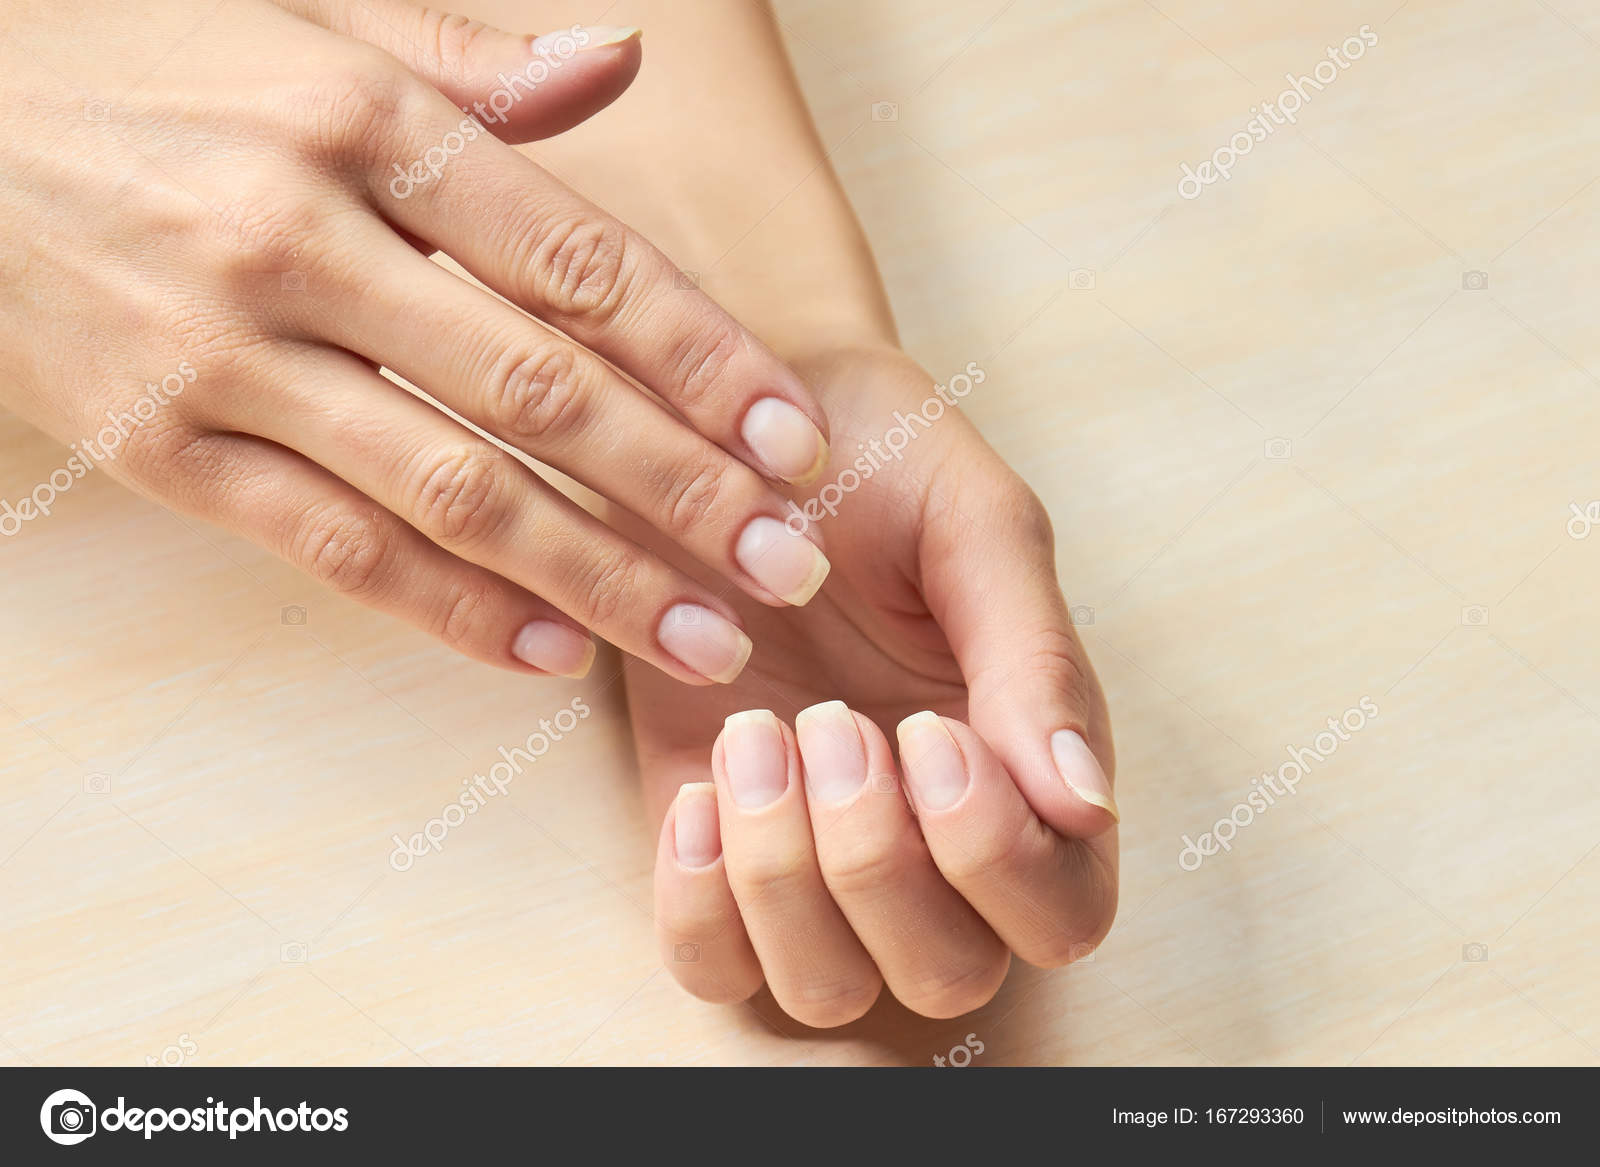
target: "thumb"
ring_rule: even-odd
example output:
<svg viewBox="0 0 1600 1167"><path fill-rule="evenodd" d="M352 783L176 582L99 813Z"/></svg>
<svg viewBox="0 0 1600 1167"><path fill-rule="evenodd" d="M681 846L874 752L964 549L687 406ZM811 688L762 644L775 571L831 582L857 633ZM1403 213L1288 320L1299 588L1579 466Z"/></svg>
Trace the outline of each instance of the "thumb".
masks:
<svg viewBox="0 0 1600 1167"><path fill-rule="evenodd" d="M365 41L393 55L502 140L517 143L548 137L572 128L609 105L627 89L638 72L641 58L640 29L577 25L537 37L505 32L469 18L399 0L366 0L355 5L337 0L281 0L283 7L330 30Z"/></svg>
<svg viewBox="0 0 1600 1167"><path fill-rule="evenodd" d="M1000 490L962 490L957 498L934 497L924 529L920 559L927 602L955 652L969 690L968 721L996 753L1036 814L1056 832L1075 839L1099 836L1119 821L1111 781L1115 765L1109 718L1099 684L1074 627L1056 577L1053 533L1042 503L1018 480L1009 480Z"/></svg>

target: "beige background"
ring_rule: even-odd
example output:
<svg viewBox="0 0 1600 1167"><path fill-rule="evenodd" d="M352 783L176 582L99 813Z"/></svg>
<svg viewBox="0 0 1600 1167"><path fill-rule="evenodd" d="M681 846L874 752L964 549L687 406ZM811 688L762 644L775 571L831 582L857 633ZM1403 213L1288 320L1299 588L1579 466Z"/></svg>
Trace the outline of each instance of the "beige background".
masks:
<svg viewBox="0 0 1600 1167"><path fill-rule="evenodd" d="M94 475L0 549L7 599L0 618L0 1063L191 1061L195 1063L924 1063L972 1033L985 1044L977 1063L1600 1063L1600 799L1600 638L1593 615L1600 537L1572 538L1570 506L1600 499L1600 11L1584 0L1017 1L789 0L779 10L825 138L878 249L910 348L939 376L978 360L991 374L967 408L1053 507L1071 599L1094 610L1084 630L1117 720L1126 863L1120 923L1093 961L1058 972L1017 969L996 1002L970 1018L930 1023L887 1003L841 1032L804 1032L765 999L726 1009L691 1001L658 965L650 933L650 863L612 655L581 685L531 683L455 659L416 634L331 597L249 545L166 513ZM578 692L596 714L499 800L403 875L389 868L390 833L417 831L460 787ZM1270 97L1367 23L1381 42L1197 200L1176 196L1179 165L1209 156ZM1272 766L1366 696L1381 714L1197 872L1179 870L1180 836L1204 833ZM0 423L0 496L16 499L62 461L61 449L9 419ZM874 102L897 103L897 121L872 120Z"/></svg>

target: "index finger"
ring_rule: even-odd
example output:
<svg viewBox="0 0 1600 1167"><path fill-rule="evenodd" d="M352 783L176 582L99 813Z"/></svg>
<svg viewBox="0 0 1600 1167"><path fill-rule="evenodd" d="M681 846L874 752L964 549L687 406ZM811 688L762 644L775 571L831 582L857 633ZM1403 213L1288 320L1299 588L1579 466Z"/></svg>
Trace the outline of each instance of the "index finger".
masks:
<svg viewBox="0 0 1600 1167"><path fill-rule="evenodd" d="M464 143L460 152L419 173L437 175L399 199L383 181L369 177L369 194L394 225L451 256L486 285L606 359L670 405L699 432L769 477L799 485L816 479L827 461L826 418L798 376L687 278L649 241L571 190L527 158L457 112L441 96L438 115L405 119L417 128L396 133L391 140L421 157L451 134ZM375 166L373 175L388 174L389 167Z"/></svg>

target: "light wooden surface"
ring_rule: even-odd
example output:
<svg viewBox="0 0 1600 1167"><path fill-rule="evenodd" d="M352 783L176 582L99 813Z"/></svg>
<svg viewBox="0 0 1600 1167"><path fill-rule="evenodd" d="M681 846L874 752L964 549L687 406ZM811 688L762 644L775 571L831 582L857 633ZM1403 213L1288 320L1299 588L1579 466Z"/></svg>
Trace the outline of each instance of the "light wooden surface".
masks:
<svg viewBox="0 0 1600 1167"><path fill-rule="evenodd" d="M995 1003L969 1018L929 1023L886 1003L845 1031L807 1033L765 1000L725 1009L691 1001L659 967L650 935L649 839L636 792L613 655L582 685L531 683L458 660L411 632L327 595L249 544L174 517L93 475L0 549L6 596L0 627L0 1062L386 1063L926 1063L972 1033L985 1044L976 1064L1600 1062L1600 724L1599 539L1569 536L1570 505L1600 499L1600 9L1584 0L1234 1L788 0L779 10L825 137L878 249L910 347L937 374L978 360L991 374L966 407L1053 507L1070 595L1095 613L1083 630L1113 704L1125 825L1124 901L1116 930L1092 962L1050 974L1019 967ZM389 866L390 834L420 830L460 786L579 693L595 713L493 804L404 874ZM1272 95L1367 23L1380 42L1197 200L1178 198L1179 165L1208 157ZM1205 833L1275 767L1366 696L1380 713L1196 872L1179 869L1180 837ZM15 499L62 461L61 449L9 419L0 423L0 496ZM897 120L872 120L874 102L896 103Z"/></svg>

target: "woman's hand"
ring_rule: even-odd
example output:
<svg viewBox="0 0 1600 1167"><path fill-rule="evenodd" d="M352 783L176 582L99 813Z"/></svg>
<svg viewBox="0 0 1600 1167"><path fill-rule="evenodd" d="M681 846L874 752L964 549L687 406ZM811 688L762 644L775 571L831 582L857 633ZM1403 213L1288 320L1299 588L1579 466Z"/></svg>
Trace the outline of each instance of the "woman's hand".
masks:
<svg viewBox="0 0 1600 1167"><path fill-rule="evenodd" d="M820 505L836 570L817 600L803 612L745 612L760 646L740 681L726 689L693 692L629 663L626 677L647 799L662 823L656 871L656 917L662 957L688 990L713 1002L743 1000L766 983L782 1008L805 1024L830 1027L861 1016L884 985L910 1009L940 1018L984 1005L1001 984L1012 952L1035 965L1058 966L1088 954L1109 929L1118 897L1114 759L1106 704L1057 584L1050 522L1037 500L952 404L978 377L938 394L932 380L896 351L866 349L798 362L830 411L838 453L812 497Z"/></svg>
<svg viewBox="0 0 1600 1167"><path fill-rule="evenodd" d="M826 452L823 416L798 378L638 235L579 197L507 144L563 131L604 107L626 88L640 65L639 39L624 30L576 28L532 41L393 0L240 0L234 3L4 0L0 19L0 401L73 446L72 476L100 467L157 500L241 531L345 593L411 621L474 657L517 670L582 675L594 655L585 627L686 683L730 681L751 647L720 587L693 578L585 513L485 434L585 483L764 605L805 604L829 567L815 541L785 532L778 484L814 476ZM7 535L40 513L42 498L8 501ZM380 376L390 368L483 433ZM498 296L428 261L443 250Z"/></svg>

